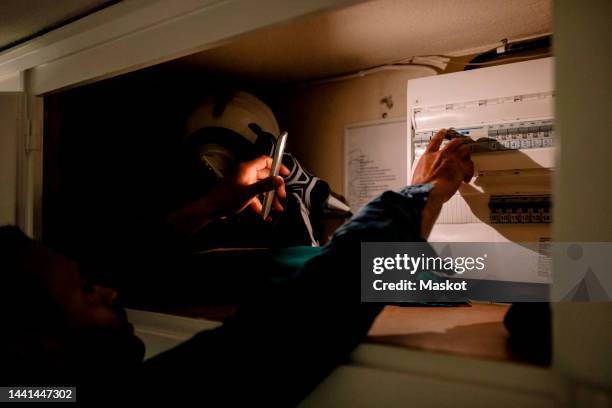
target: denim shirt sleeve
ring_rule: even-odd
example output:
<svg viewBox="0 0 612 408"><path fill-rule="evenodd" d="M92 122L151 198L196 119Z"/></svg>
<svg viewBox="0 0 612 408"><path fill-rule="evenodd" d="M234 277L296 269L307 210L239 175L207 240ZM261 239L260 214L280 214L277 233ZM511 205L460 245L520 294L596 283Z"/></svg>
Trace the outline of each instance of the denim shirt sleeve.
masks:
<svg viewBox="0 0 612 408"><path fill-rule="evenodd" d="M339 364L345 364L350 352L362 341L383 305L374 303L362 303L360 299L360 243L368 241L421 241L421 214L432 185L413 185L396 192L387 191L369 203L339 229L320 254L307 261L294 278L275 285L268 290L256 292L256 301L239 309L238 313L217 329L200 333L190 340L147 361L143 373L149 386L153 383L178 382L185 390L187 381L197 380L196 391L204 384L208 385L206 393L207 399L219 397L226 403L237 403L248 397L249 401L284 406L295 406Z"/></svg>
<svg viewBox="0 0 612 408"><path fill-rule="evenodd" d="M430 184L421 184L404 187L397 192L388 191L372 201L365 206L336 232L329 245L333 246L337 241L354 240L374 242L410 242L423 241L421 234L421 227L422 211L427 201L429 193L434 186Z"/></svg>

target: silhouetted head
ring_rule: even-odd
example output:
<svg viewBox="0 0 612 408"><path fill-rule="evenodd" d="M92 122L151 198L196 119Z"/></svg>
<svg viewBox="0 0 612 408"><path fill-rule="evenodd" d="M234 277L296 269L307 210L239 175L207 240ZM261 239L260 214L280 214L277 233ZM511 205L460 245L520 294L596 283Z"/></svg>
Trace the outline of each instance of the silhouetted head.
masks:
<svg viewBox="0 0 612 408"><path fill-rule="evenodd" d="M4 326L0 341L3 364L3 375L13 382L21 379L26 381L59 382L70 380L85 380L88 376L111 375L141 363L144 353L144 345L135 335L124 310L117 301L117 294L113 289L93 284L82 277L79 264L26 237L17 227L0 227L0 272L2 279L0 298L0 312Z"/></svg>

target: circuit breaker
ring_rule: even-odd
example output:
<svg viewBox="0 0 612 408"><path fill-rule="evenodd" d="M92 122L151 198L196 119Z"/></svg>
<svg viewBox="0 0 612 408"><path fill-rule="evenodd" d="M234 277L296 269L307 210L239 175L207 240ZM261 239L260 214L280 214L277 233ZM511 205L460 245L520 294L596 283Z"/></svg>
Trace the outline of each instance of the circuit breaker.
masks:
<svg viewBox="0 0 612 408"><path fill-rule="evenodd" d="M475 176L469 184L462 185L457 193L445 204L429 238L433 242L543 242L550 239L552 202L551 186L556 144L553 110L554 101L553 58L544 58L530 61L409 80L407 91L409 152L408 161L412 170L434 134L441 128L452 128L472 140Z"/></svg>

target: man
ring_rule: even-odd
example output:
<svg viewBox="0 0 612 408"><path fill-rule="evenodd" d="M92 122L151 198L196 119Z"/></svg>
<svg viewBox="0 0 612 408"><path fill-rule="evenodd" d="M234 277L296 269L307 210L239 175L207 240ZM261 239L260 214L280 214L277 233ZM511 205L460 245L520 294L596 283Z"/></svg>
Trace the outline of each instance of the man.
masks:
<svg viewBox="0 0 612 408"><path fill-rule="evenodd" d="M3 368L1 385L76 385L78 400L190 401L279 405L293 405L299 402L338 365L363 338L382 306L360 302L359 251L361 241L421 241L427 237L443 205L473 173L469 146L455 138L440 150L445 134L443 129L432 140L415 171L412 184L398 192L387 192L367 205L352 219L339 229L320 255L307 262L298 275L267 289L256 296L259 300L243 307L219 329L202 332L186 342L143 363L143 348L117 302L117 295L114 290L87 283L79 274L79 265L31 241L10 226L0 229L0 243L5 281L1 312L6 325L11 328L2 338ZM250 202L252 195L243 193L223 202L228 209L239 210ZM267 188L281 188L280 178L267 179ZM237 189L247 188L255 178L250 178Z"/></svg>

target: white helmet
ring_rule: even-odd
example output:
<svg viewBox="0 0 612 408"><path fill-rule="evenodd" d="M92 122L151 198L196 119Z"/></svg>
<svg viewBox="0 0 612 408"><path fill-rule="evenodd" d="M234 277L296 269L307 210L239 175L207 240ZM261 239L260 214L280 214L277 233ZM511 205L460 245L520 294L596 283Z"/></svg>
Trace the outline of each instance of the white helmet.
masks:
<svg viewBox="0 0 612 408"><path fill-rule="evenodd" d="M237 91L225 99L218 96L206 99L190 116L186 123L185 132L187 143L198 134L197 153L200 160L215 173L218 178L225 176L239 162L242 152L238 151L236 140L229 140L232 134L241 136L246 145L255 145L262 132L271 135L274 140L279 137L280 131L274 113L265 103L253 95L242 91ZM202 137L202 133L217 136L215 137Z"/></svg>
<svg viewBox="0 0 612 408"><path fill-rule="evenodd" d="M207 127L217 127L230 129L248 139L251 143L255 143L257 136L248 126L253 123L266 132L277 138L280 133L279 127L274 114L270 108L262 101L253 95L242 91L237 91L224 104L220 103L219 98L209 98L196 109L191 115L187 121L186 128L186 133L187 137L198 130Z"/></svg>

